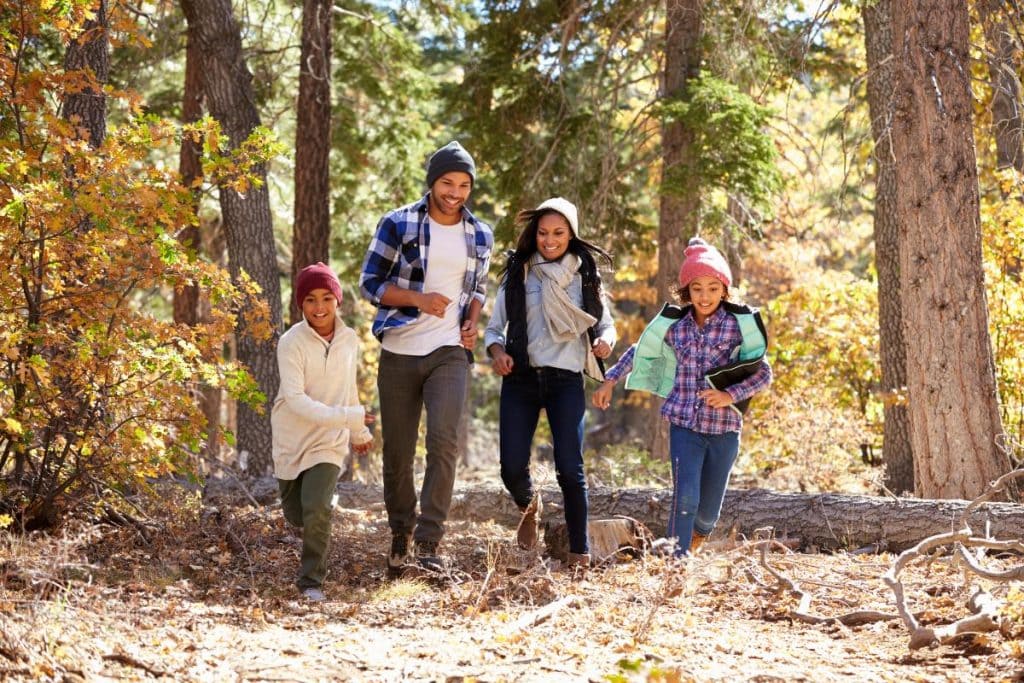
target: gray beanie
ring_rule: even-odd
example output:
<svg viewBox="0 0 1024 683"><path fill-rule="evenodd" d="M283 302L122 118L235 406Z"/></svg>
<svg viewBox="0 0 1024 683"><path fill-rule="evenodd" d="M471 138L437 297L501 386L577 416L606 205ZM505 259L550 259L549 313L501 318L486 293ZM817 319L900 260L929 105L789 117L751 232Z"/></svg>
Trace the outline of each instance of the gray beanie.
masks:
<svg viewBox="0 0 1024 683"><path fill-rule="evenodd" d="M432 187L436 180L446 173L454 171L463 172L469 174L471 181L475 183L475 163L470 154L456 141L452 141L438 150L430 157L427 168L427 186Z"/></svg>

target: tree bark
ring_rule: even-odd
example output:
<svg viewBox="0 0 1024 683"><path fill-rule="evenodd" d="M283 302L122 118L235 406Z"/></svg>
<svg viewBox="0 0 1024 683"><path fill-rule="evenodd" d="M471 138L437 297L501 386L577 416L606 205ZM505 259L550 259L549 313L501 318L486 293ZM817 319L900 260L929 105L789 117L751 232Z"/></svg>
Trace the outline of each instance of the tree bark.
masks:
<svg viewBox="0 0 1024 683"><path fill-rule="evenodd" d="M906 359L907 349L903 335L899 259L900 216L897 210L896 171L891 139L895 83L895 68L892 52L891 0L879 0L873 4L862 4L868 70L867 93L874 144L875 182L874 223L875 258L878 281L878 307L881 377L881 389L884 405L883 442L883 458L885 465L885 484L889 490L898 493L914 491L914 471L907 406L902 399L906 390Z"/></svg>
<svg viewBox="0 0 1024 683"><path fill-rule="evenodd" d="M1020 94L1021 86L1017 75L1021 66L1019 54L1020 47L1019 40L1015 38L1013 26L1020 26L1020 16L1009 18L1005 16L1004 11L1011 11L1009 4L998 0L980 0L977 5L986 42L986 54L992 91L991 111L997 155L998 168L1013 167L1019 172L1024 172L1024 150L1022 146L1022 133L1024 129L1021 112Z"/></svg>
<svg viewBox="0 0 1024 683"><path fill-rule="evenodd" d="M990 339L982 263L977 172L973 137L967 4L956 0L944 0L927 3L893 3L894 52L897 77L893 140L897 171L897 207L904 224L900 248L900 275L905 337L914 340L914 352L907 355L908 405L915 472L915 494L927 498L974 498L987 484L1010 470L1008 457L996 444L1002 432Z"/></svg>
<svg viewBox="0 0 1024 683"><path fill-rule="evenodd" d="M263 182L258 186L251 186L243 195L226 186L220 188L219 197L232 277L237 283L244 271L260 286L269 306L274 334L272 339L261 343L246 333L237 336L238 359L249 369L269 402L276 396L279 380L275 351L282 321L280 284L267 185ZM252 76L243 57L239 25L233 16L230 0L183 0L182 4L190 29L203 55L203 90L210 113L219 123L232 148L237 148L260 124L251 82ZM269 409L262 410L262 414L248 405L240 405L238 411L236 443L241 457L247 461L247 471L254 476L270 471L272 440ZM265 181L266 169L260 165L253 171Z"/></svg>
<svg viewBox="0 0 1024 683"><path fill-rule="evenodd" d="M185 77L183 92L182 123L189 124L198 121L203 116L202 77L202 55L190 28L186 50ZM217 458L220 450L220 427L221 393L219 388L201 384L197 389L196 398L204 415L207 433L204 449L207 458ZM175 322L187 325L194 326L209 319L209 300L201 294L198 284L188 284L174 291L173 314ZM202 178L201 155L199 144L189 137L183 137L179 155L179 171L184 185L190 188L196 179ZM204 252L200 225L189 225L181 230L178 238L181 243L191 246L197 256ZM199 202L199 189L193 189L193 212L198 218ZM219 254L209 254L213 262L219 261Z"/></svg>
<svg viewBox="0 0 1024 683"><path fill-rule="evenodd" d="M63 117L77 126L81 137L88 140L92 148L98 148L105 138L106 124L106 97L101 88L109 79L109 46L107 0L98 0L94 3L95 17L84 23L82 33L67 46L64 65L66 72L89 71L95 80L96 87L88 86L77 92L66 95L63 104Z"/></svg>
<svg viewBox="0 0 1024 683"><path fill-rule="evenodd" d="M672 174L690 162L692 155L693 133L681 122L671 121L664 124L662 131L662 183L659 212L657 292L662 302L671 300L676 278L689 237L697 234L699 227L699 189L691 186L683 190L670 184ZM677 99L685 97L687 83L700 73L702 22L702 0L668 0L666 9L665 58L663 90L665 99ZM651 411L652 456L663 460L668 458L668 437L667 425L660 415L660 402L656 402Z"/></svg>
<svg viewBox="0 0 1024 683"><path fill-rule="evenodd" d="M299 88L297 115L295 171L295 201L291 274L294 292L294 279L301 268L316 262L328 263L330 227L329 155L331 135L331 91L330 87L331 19L331 3L324 0L305 0L303 10ZM293 295L289 305L291 325L301 320L301 313Z"/></svg>

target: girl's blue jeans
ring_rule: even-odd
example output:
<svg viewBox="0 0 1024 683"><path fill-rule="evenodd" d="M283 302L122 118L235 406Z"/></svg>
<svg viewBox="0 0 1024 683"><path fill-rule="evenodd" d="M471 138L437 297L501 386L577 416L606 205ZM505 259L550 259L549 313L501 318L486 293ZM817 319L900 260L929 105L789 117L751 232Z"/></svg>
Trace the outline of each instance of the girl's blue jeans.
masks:
<svg viewBox="0 0 1024 683"><path fill-rule="evenodd" d="M718 521L731 470L739 450L740 433L736 431L719 434L704 434L671 424L670 433L670 451L673 479L673 498L668 521L668 537L677 539L676 555L681 556L688 552L694 530L701 535L709 535Z"/></svg>
<svg viewBox="0 0 1024 683"><path fill-rule="evenodd" d="M585 409L586 405L582 374L556 368L530 368L525 372L503 378L500 400L500 460L502 480L518 506L523 509L530 503L534 492L529 467L532 443L541 410L546 412L551 431L557 480L563 494L570 553L589 553L587 533L588 499L582 452Z"/></svg>

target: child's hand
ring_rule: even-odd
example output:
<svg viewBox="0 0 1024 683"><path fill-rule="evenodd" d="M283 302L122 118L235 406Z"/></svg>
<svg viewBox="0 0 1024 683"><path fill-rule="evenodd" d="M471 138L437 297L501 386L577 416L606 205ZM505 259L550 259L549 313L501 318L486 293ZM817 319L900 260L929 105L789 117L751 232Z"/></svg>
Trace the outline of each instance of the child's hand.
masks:
<svg viewBox="0 0 1024 683"><path fill-rule="evenodd" d="M365 455L369 453L372 449L375 442L371 440L363 444L352 444L351 448L354 453L358 455Z"/></svg>
<svg viewBox="0 0 1024 683"><path fill-rule="evenodd" d="M606 379L599 388L595 390L592 396L592 402L595 407L604 410L610 406L612 394L615 382Z"/></svg>
<svg viewBox="0 0 1024 683"><path fill-rule="evenodd" d="M733 402L731 395L724 391L709 388L698 392L698 396L704 400L707 405L717 408L725 408L731 405Z"/></svg>

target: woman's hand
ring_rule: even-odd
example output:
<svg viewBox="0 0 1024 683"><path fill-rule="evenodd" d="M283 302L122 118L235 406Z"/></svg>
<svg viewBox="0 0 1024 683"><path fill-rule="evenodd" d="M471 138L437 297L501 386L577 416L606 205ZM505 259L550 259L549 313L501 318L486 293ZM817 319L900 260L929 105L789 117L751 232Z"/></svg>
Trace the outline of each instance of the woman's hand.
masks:
<svg viewBox="0 0 1024 683"><path fill-rule="evenodd" d="M592 346L594 356L600 359L604 359L610 356L612 349L610 345L603 339L597 339Z"/></svg>
<svg viewBox="0 0 1024 683"><path fill-rule="evenodd" d="M598 389L595 390L592 396L592 402L595 407L603 410L607 409L610 405L615 382L611 380L605 380Z"/></svg>
<svg viewBox="0 0 1024 683"><path fill-rule="evenodd" d="M733 402L731 395L724 391L709 388L698 392L698 396L703 399L706 404L712 407L719 408L725 408L731 405Z"/></svg>
<svg viewBox="0 0 1024 683"><path fill-rule="evenodd" d="M498 344L492 344L488 351L492 361L492 367L497 374L501 376L506 376L511 373L514 365L514 359Z"/></svg>

